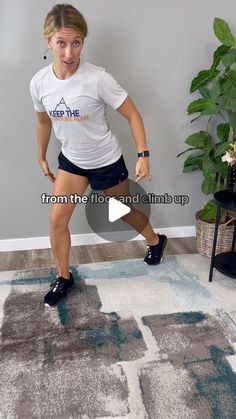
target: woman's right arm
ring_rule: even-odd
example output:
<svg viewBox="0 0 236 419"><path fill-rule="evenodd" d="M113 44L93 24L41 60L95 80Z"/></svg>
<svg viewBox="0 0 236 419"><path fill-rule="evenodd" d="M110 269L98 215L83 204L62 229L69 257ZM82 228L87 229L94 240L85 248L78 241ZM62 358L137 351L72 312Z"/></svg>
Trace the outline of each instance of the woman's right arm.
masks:
<svg viewBox="0 0 236 419"><path fill-rule="evenodd" d="M51 132L51 126L52 128L51 120L48 115L47 112L37 112L36 135L37 133L38 155L38 161L43 171L50 181L54 182L55 180L55 176L50 172L46 158L46 154L48 145L49 143Z"/></svg>

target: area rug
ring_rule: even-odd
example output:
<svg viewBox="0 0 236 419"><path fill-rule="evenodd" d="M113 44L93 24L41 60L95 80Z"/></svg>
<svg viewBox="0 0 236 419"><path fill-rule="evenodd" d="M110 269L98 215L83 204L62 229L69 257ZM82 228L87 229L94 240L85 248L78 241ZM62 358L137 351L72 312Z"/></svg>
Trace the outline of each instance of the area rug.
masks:
<svg viewBox="0 0 236 419"><path fill-rule="evenodd" d="M140 259L88 264L71 267L76 281L76 288L55 308L43 307L43 297L55 273L54 269L44 269L0 272L0 418L7 419L50 419L99 419L177 419L236 419L236 281L214 271L213 282L208 282L209 260L199 254L165 257L160 266L148 267Z"/></svg>

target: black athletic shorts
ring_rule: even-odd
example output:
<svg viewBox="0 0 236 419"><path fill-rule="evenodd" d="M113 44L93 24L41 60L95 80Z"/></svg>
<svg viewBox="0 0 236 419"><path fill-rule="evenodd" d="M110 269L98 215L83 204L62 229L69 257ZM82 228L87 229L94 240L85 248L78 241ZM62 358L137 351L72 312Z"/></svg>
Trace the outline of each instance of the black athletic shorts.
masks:
<svg viewBox="0 0 236 419"><path fill-rule="evenodd" d="M59 169L75 174L87 177L90 185L92 189L97 190L104 190L114 186L125 180L129 174L124 161L123 155L115 162L106 166L94 169L84 169L79 167L75 165L64 156L62 152L59 153L58 160L59 164L58 169Z"/></svg>

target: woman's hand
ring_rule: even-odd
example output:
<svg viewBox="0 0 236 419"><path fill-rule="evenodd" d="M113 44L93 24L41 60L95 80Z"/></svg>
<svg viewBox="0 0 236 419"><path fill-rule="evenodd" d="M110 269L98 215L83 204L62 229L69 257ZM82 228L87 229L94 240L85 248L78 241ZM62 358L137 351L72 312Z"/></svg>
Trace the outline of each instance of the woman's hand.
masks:
<svg viewBox="0 0 236 419"><path fill-rule="evenodd" d="M151 172L149 166L149 159L146 157L139 157L137 162L136 165L136 182L137 182L143 178L144 178L147 176L149 177L149 181L151 181Z"/></svg>
<svg viewBox="0 0 236 419"><path fill-rule="evenodd" d="M48 164L46 160L39 160L39 163L44 173L48 178L51 182L54 182L56 178L55 178L54 174L50 171Z"/></svg>

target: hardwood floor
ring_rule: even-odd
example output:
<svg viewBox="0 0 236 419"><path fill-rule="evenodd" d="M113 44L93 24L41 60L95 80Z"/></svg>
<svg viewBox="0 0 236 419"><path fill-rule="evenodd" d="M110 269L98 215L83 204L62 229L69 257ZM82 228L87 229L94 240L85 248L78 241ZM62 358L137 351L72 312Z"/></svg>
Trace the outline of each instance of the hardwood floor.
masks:
<svg viewBox="0 0 236 419"><path fill-rule="evenodd" d="M71 266L86 263L126 259L143 258L146 251L146 246L145 241L130 241L126 242L117 242L92 245L75 246L70 249L70 258L69 263ZM34 269L44 267L55 267L54 260L52 254L51 249L44 249L40 250L30 250L6 252L0 252L0 271L13 270ZM169 239L165 252L166 255L183 254L190 253L196 253L195 237L189 237L187 238L175 238Z"/></svg>

